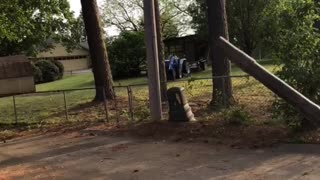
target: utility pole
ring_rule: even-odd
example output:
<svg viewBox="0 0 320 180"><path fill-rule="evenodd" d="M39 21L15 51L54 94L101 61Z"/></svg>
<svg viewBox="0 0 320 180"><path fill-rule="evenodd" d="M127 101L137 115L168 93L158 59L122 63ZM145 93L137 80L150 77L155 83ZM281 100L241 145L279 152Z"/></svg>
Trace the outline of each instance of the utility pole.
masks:
<svg viewBox="0 0 320 180"><path fill-rule="evenodd" d="M160 79L161 98L162 102L168 101L167 100L167 79L165 65L165 56L164 51L163 36L161 30L161 17L159 4L159 0L154 0L155 12L156 29L157 33L157 34L158 54Z"/></svg>
<svg viewBox="0 0 320 180"><path fill-rule="evenodd" d="M307 123L315 127L319 127L320 123L320 106L316 104L303 95L285 82L264 68L264 67L257 63L257 61L236 47L227 40L222 37L220 37L217 42L217 46L221 47L221 51L234 63L241 68L244 72L248 73L280 97L287 101L290 104L301 112L308 121Z"/></svg>
<svg viewBox="0 0 320 180"><path fill-rule="evenodd" d="M144 0L144 11L145 31L146 41L147 53L148 75L149 91L150 111L151 115L151 119L154 121L158 121L162 119L162 113L161 94L160 87L159 66L158 49L157 40L157 36L155 20L155 15L154 0Z"/></svg>

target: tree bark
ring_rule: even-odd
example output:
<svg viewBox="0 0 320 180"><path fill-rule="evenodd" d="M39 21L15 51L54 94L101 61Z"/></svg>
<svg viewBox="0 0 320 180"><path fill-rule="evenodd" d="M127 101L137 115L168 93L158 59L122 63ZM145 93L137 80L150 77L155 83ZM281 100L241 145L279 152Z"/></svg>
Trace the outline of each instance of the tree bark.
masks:
<svg viewBox="0 0 320 180"><path fill-rule="evenodd" d="M251 75L256 79L267 87L280 97L284 99L294 107L300 110L301 113L308 119L310 124L318 126L320 125L320 106L314 103L282 80L273 74L269 72L262 66L256 62L256 60L251 57L240 50L225 39L221 37L217 43L217 44L222 50L232 61L234 63L238 66L244 71Z"/></svg>
<svg viewBox="0 0 320 180"><path fill-rule="evenodd" d="M160 82L161 94L161 98L162 102L167 101L167 81L165 65L164 49L163 38L161 30L161 17L159 5L159 1L158 0L154 0L155 12L156 27L157 35L158 53L159 64Z"/></svg>
<svg viewBox="0 0 320 180"><path fill-rule="evenodd" d="M81 0L83 17L89 46L95 83L96 90L96 94L95 101L104 101L105 97L108 99L114 99L113 82L112 75L107 53L106 49L99 16L99 13L96 0Z"/></svg>
<svg viewBox="0 0 320 180"><path fill-rule="evenodd" d="M162 119L162 109L161 98L160 83L159 70L158 49L157 36L155 20L155 15L154 0L144 0L144 15L145 27L146 45L147 49L148 73L149 95L150 105L150 109L151 119L154 121L158 121Z"/></svg>
<svg viewBox="0 0 320 180"><path fill-rule="evenodd" d="M227 40L229 37L228 33L227 20L226 7L225 0L207 0L208 10L208 21L209 35L210 59L212 63L212 73L213 77L220 76L230 76L230 68L231 70L230 62L227 58L223 53L220 48L216 46L217 41L218 41L220 36L225 37ZM233 101L232 86L230 77L226 77L224 78L213 78L213 91L212 100L211 104L218 107L222 105L229 105Z"/></svg>

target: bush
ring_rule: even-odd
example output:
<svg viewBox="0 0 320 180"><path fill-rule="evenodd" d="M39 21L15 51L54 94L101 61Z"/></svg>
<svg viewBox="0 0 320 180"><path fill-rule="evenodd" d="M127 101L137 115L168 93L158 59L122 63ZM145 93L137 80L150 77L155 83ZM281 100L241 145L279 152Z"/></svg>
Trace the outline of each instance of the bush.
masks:
<svg viewBox="0 0 320 180"><path fill-rule="evenodd" d="M35 83L37 84L42 82L42 72L38 66L37 66L33 63L31 64L32 66L34 78Z"/></svg>
<svg viewBox="0 0 320 180"><path fill-rule="evenodd" d="M64 74L64 67L62 63L58 61L50 61L57 66L59 70L59 75L58 79L62 79Z"/></svg>
<svg viewBox="0 0 320 180"><path fill-rule="evenodd" d="M144 32L125 32L120 33L119 37L108 43L109 44L108 49L108 53L112 70L113 77L116 78L132 77L139 76L141 72L146 65L146 49L144 41Z"/></svg>
<svg viewBox="0 0 320 180"><path fill-rule="evenodd" d="M59 79L59 69L55 64L50 61L46 60L41 60L35 63L36 68L37 66L40 70L42 75L40 83L55 81L55 80Z"/></svg>
<svg viewBox="0 0 320 180"><path fill-rule="evenodd" d="M320 58L319 54L320 44L320 35L319 30L314 28L315 22L319 20L319 12L314 1L307 1L300 0L296 1L281 1L281 7L285 7L284 9L276 8L280 12L276 12L274 19L277 25L277 31L273 33L278 37L272 40L270 47L272 47L275 53L275 58L280 62L281 70L276 74L282 79L288 83L297 90L306 96L311 100L317 104L320 104L320 94L318 90L320 89ZM287 103L283 99L279 99L274 103L275 111L275 115L286 122L288 126L294 129L305 128L308 123L295 108Z"/></svg>
<svg viewBox="0 0 320 180"><path fill-rule="evenodd" d="M230 109L229 109L224 112L223 111L223 116L224 120L228 122L230 125L239 126L244 125L248 125L252 123L253 122L251 117L249 113L246 111L245 111L244 107L234 107Z"/></svg>

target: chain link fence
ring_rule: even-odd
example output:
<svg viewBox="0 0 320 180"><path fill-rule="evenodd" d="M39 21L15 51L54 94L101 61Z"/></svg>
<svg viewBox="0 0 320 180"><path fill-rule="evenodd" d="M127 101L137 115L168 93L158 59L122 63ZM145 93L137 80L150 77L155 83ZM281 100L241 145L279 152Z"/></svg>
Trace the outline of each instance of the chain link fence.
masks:
<svg viewBox="0 0 320 180"><path fill-rule="evenodd" d="M130 123L150 120L148 85L144 84L143 85L121 86L115 86L114 90L116 94L114 100L107 100L103 103L97 103L92 101L95 96L95 89L93 88L48 92L43 92L13 96L11 97L0 98L0 124L4 126L43 126L55 124L86 122ZM254 117L264 120L272 117L272 107L275 97L273 93L253 78L248 76L235 76L231 77L217 77L214 79L223 78L230 78L232 82L234 103L236 106L240 106L248 112ZM178 81L168 83L168 88L175 87L184 87L191 106L195 111L200 112L208 108L212 98L212 90L213 88L212 79L193 79L189 79ZM168 107L167 103L163 103L163 115L167 119Z"/></svg>

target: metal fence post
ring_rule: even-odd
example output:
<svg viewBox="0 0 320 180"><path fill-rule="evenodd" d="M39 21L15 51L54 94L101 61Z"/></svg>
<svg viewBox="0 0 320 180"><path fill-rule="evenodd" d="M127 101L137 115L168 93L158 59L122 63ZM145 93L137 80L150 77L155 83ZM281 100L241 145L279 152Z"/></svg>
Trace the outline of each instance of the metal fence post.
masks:
<svg viewBox="0 0 320 180"><path fill-rule="evenodd" d="M69 116L67 103L66 94L64 90L63 92L64 102L65 114L66 120L69 121Z"/></svg>
<svg viewBox="0 0 320 180"><path fill-rule="evenodd" d="M119 114L118 110L117 97L116 92L114 87L113 86L114 96L114 104L116 112L116 119L117 125L119 122Z"/></svg>
<svg viewBox="0 0 320 180"><path fill-rule="evenodd" d="M130 116L132 121L134 121L133 105L133 99L131 86L127 86L128 97L129 107Z"/></svg>
<svg viewBox="0 0 320 180"><path fill-rule="evenodd" d="M103 88L103 93L104 103L104 107L106 118L108 124L109 122L109 116L107 104L107 100L106 95L105 88Z"/></svg>
<svg viewBox="0 0 320 180"><path fill-rule="evenodd" d="M15 118L15 124L18 125L18 119L17 112L16 103L16 99L14 95L13 97L13 103Z"/></svg>

